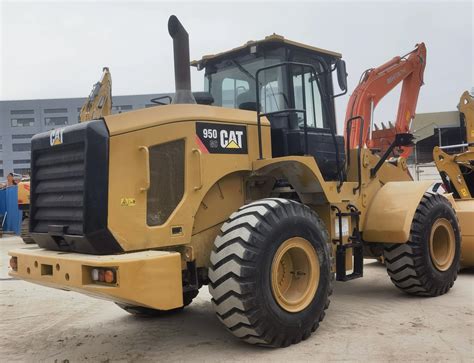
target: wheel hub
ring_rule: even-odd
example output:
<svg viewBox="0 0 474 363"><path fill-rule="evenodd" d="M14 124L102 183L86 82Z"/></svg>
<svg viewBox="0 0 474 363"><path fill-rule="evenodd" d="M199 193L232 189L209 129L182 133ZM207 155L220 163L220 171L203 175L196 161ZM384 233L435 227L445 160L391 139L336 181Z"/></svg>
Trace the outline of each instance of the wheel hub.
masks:
<svg viewBox="0 0 474 363"><path fill-rule="evenodd" d="M440 271L445 271L450 268L454 259L456 242L455 241L455 236L453 228L450 222L446 219L442 218L437 220L433 225L431 231L429 249L430 247L430 254L434 267Z"/></svg>
<svg viewBox="0 0 474 363"><path fill-rule="evenodd" d="M299 237L292 237L284 242L277 250L272 261L271 276L272 291L276 301L281 308L289 312L298 312L303 310L310 304L314 297L319 283L320 273L320 269L318 255L310 242L303 238Z"/></svg>

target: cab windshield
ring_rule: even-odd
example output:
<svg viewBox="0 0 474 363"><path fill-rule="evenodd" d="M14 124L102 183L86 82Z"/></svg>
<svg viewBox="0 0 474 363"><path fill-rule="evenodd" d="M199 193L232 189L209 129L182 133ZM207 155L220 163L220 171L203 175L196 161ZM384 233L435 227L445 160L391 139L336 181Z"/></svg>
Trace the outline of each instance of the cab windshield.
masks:
<svg viewBox="0 0 474 363"><path fill-rule="evenodd" d="M258 69L274 64L280 63L281 59L273 58L268 59L262 58L255 58L247 61L237 60L226 60L216 65L217 71L207 75L207 91L211 93L214 98L214 105L229 108L244 108L248 102L256 102L256 83L255 76ZM278 81L282 77L275 77L274 81L267 80L265 84L269 88L277 88L274 92L278 92ZM279 105L283 106L282 104L274 99L273 102Z"/></svg>
<svg viewBox="0 0 474 363"><path fill-rule="evenodd" d="M324 116L320 92L316 78L309 68L292 67L277 67L260 72L258 89L260 102L260 111L264 113L279 111L291 108L300 109L306 109L308 127L317 128L325 128L326 124ZM212 94L215 106L239 109L256 110L256 94L257 90L255 77L258 69L272 65L284 62L284 56L264 57L252 57L248 55L238 58L224 60L207 69L205 89ZM303 114L298 115L300 127L303 127Z"/></svg>

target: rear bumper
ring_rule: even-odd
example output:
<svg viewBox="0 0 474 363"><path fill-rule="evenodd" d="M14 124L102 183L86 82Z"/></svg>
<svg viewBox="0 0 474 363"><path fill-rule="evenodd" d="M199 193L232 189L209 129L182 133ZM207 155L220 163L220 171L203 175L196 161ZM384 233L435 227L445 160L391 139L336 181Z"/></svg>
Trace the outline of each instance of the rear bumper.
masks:
<svg viewBox="0 0 474 363"><path fill-rule="evenodd" d="M149 307L154 309L169 310L183 306L182 290L181 256L178 252L156 251L148 251L129 253L117 255L91 255L51 251L38 248L20 248L15 250L9 251L9 255L17 258L17 271L10 270L10 276L31 282L55 288L74 291L100 298L122 303ZM116 269L117 273L116 283L112 284L99 283L92 281L90 270L95 267L112 267Z"/></svg>

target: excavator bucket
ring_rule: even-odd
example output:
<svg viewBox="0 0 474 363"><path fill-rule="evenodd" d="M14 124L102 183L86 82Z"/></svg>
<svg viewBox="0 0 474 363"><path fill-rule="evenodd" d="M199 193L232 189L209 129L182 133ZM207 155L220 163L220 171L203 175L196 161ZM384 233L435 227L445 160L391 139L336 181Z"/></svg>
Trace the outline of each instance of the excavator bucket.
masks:
<svg viewBox="0 0 474 363"><path fill-rule="evenodd" d="M389 148L396 136L397 132L393 125L389 124L389 127L386 127L383 123L380 129L374 124L374 129L372 135L372 140L369 140L370 146L372 148L380 150L381 154L382 154ZM398 148L393 151L397 156L401 154L402 149Z"/></svg>

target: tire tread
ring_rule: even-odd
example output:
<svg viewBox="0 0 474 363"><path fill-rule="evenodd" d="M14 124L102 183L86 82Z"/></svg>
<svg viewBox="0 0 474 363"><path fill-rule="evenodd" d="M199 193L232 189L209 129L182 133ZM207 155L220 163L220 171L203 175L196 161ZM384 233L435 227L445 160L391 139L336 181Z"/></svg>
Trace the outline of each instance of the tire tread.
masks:
<svg viewBox="0 0 474 363"><path fill-rule="evenodd" d="M421 296L436 296L446 293L453 284L453 281L441 288L435 288L435 284L427 277L426 265L423 259L423 244L427 242L424 241L420 232L428 221L429 211L433 208L440 204L444 204L452 208L447 199L440 195L426 192L419 204L414 216L411 228L409 241L403 244L393 244L385 246L384 251L384 257L388 275L396 287L409 294ZM453 276L455 281L457 271Z"/></svg>
<svg viewBox="0 0 474 363"><path fill-rule="evenodd" d="M264 232L270 230L272 223L276 223L280 218L295 214L302 210L302 216L314 219L320 230L324 231L324 237L329 241L328 234L322 220L306 206L294 201L280 198L266 198L243 206L229 217L228 221L221 227L221 234L217 237L211 256L211 265L209 269L209 291L213 297L212 302L217 316L232 334L249 343L277 347L283 347L297 343L308 338L317 328L325 315L324 311L330 304L328 299L320 316L315 317L315 321L307 331L295 336L276 335L267 329L264 320L256 307L252 293L255 288L255 283L252 279L256 272L254 264L256 255L262 252L262 247L258 244ZM333 275L331 272L331 280L327 298L332 292Z"/></svg>

